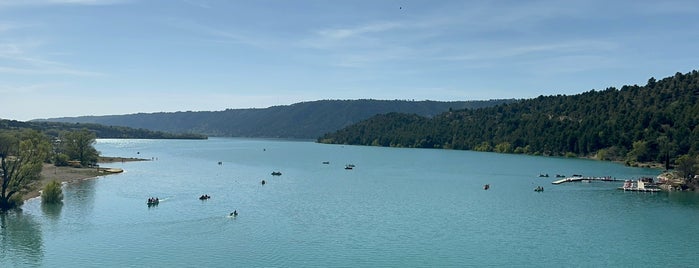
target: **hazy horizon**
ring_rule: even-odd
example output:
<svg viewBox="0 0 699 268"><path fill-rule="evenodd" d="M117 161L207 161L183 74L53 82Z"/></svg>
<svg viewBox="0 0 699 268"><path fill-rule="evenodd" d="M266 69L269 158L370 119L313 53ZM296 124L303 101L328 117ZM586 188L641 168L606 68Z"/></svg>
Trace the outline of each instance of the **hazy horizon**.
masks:
<svg viewBox="0 0 699 268"><path fill-rule="evenodd" d="M229 108L218 110L189 110L167 111L140 112L136 112L120 114L110 114L94 115L90 114L69 116L63 116L40 118L33 118L28 120L17 120L19 121L24 121L39 120L61 118L86 117L114 116L118 116L136 114L168 113L189 112L218 112L228 110L236 110L259 109L265 109L273 107L282 106L290 106L295 104L304 103L324 101L346 101L367 100L365 99L324 99L322 100L314 100L304 101L288 104L275 105L264 107L231 108ZM392 100L382 99L370 99L368 100L385 101L396 101L419 102L427 101L444 102L474 102L494 100L498 100L500 99L478 100L450 100L446 101L438 100L408 100L396 99ZM6 118L0 118L1 119L8 119ZM18 119L10 119L12 120L16 120Z"/></svg>

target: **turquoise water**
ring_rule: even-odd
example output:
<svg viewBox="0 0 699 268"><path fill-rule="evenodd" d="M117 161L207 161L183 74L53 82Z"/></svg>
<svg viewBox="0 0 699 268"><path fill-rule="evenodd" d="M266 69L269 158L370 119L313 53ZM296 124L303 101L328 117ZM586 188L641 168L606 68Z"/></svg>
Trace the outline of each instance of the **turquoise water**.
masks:
<svg viewBox="0 0 699 268"><path fill-rule="evenodd" d="M540 173L629 178L658 175L658 170L633 168L607 162L461 151L325 145L302 141L213 138L209 140L99 140L95 147L104 155L147 158L153 161L108 164L104 166L126 169L125 173L65 185L63 206L43 206L38 199L28 201L21 212L10 212L2 216L0 267L190 267L202 265L216 267L425 267L502 266L560 267L565 266L694 266L699 241L695 235L699 230L699 197L691 193L630 193L615 190L621 183L599 182L550 185L555 178L537 178ZM149 208L146 204L147 197L160 197L160 205ZM539 184L546 188L540 193L532 191ZM352 171L343 169L349 163L357 165ZM205 201L197 200L204 193L212 198ZM270 176L272 171L282 171L282 176ZM228 216L234 209L240 213L234 218ZM487 192L482 188L485 183L492 185Z"/></svg>

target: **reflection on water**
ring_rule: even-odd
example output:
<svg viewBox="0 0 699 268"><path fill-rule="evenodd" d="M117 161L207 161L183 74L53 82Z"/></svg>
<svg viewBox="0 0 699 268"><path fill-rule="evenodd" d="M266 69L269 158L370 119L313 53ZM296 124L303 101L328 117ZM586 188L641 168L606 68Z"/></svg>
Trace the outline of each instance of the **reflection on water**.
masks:
<svg viewBox="0 0 699 268"><path fill-rule="evenodd" d="M60 219L60 215L63 207L63 202L55 204L50 204L42 203L41 208L43 213L51 220L55 222L56 221Z"/></svg>
<svg viewBox="0 0 699 268"><path fill-rule="evenodd" d="M37 266L41 264L43 256L42 237L40 226L30 215L23 214L21 210L17 210L3 213L0 213L0 222L1 226L0 237L0 263L9 263L16 267Z"/></svg>
<svg viewBox="0 0 699 268"><path fill-rule="evenodd" d="M70 192L70 195L65 195L63 201L66 205L71 207L78 211L85 211L83 212L93 211L95 200L95 191L96 179L90 179L72 183L66 184L65 188L65 192ZM80 215L89 215L89 213L83 213Z"/></svg>
<svg viewBox="0 0 699 268"><path fill-rule="evenodd" d="M668 199L673 203L679 204L684 206L696 208L699 208L699 194L692 192L669 192L668 195Z"/></svg>

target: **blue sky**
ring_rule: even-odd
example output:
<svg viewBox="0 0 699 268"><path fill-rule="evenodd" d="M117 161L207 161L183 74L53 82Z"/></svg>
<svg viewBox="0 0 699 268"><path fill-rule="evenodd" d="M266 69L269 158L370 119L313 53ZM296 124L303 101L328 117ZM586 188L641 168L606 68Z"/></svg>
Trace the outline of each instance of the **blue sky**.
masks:
<svg viewBox="0 0 699 268"><path fill-rule="evenodd" d="M124 0L0 0L0 118L22 120L67 116L125 114L142 112L213 111L231 108L258 108L324 99L354 99L477 100L503 98L531 98L541 95L576 94L595 89L632 84L644 85L650 77L661 78L697 69L699 56L699 1L428 1L406 0L334 1L304 1Z"/></svg>

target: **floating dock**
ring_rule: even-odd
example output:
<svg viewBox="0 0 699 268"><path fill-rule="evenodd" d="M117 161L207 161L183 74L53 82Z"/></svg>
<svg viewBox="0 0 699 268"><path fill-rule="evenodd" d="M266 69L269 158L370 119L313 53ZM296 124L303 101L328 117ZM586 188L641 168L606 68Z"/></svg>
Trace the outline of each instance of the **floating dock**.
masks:
<svg viewBox="0 0 699 268"><path fill-rule="evenodd" d="M626 180L623 186L618 188L620 190L626 191L643 192L658 192L662 190L656 186L656 185L651 182L653 181L645 181L642 179L635 181L630 180Z"/></svg>
<svg viewBox="0 0 699 268"><path fill-rule="evenodd" d="M551 183L556 185L568 182L581 182L585 181L589 182L594 181L601 181L612 182L623 181L625 180L616 179L609 177L570 177L566 178L554 181Z"/></svg>
<svg viewBox="0 0 699 268"><path fill-rule="evenodd" d="M627 187L619 187L618 190L628 191L641 192L660 192L661 190L662 189L656 188L645 188Z"/></svg>

